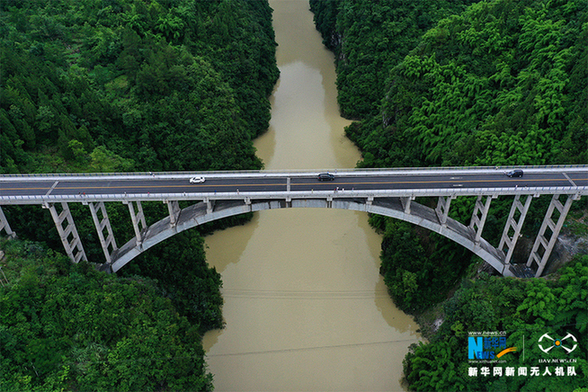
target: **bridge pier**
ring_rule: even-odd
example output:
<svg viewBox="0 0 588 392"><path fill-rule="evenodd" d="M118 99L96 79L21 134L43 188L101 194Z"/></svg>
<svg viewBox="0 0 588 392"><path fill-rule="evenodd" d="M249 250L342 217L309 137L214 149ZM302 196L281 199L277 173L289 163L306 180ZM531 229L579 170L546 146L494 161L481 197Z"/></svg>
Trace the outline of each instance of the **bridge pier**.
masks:
<svg viewBox="0 0 588 392"><path fill-rule="evenodd" d="M12 231L10 226L5 216L1 207L0 205L0 232L4 229L9 237L14 238L16 237L16 233Z"/></svg>
<svg viewBox="0 0 588 392"><path fill-rule="evenodd" d="M537 236L528 260L525 266L532 268L535 264L537 267L535 277L541 276L557 240L560 231L573 201L581 199L579 195L568 195L564 205L559 200L560 195L556 194L553 196ZM559 211L559 218L555 224L552 219L555 210ZM549 227L551 233L546 234Z"/></svg>
<svg viewBox="0 0 588 392"><path fill-rule="evenodd" d="M326 199L326 208L332 208L333 206L333 197L332 195L328 195Z"/></svg>
<svg viewBox="0 0 588 392"><path fill-rule="evenodd" d="M147 227L143 211L142 206L140 201L132 202L134 201L124 201L123 203L128 205L129 211L131 216L132 222L136 237L136 243L137 247L141 248L143 242L142 235L143 230ZM134 203L136 203L137 208L137 212L135 213Z"/></svg>
<svg viewBox="0 0 588 392"><path fill-rule="evenodd" d="M409 197L404 197L400 198L404 211L405 214L410 214L410 209L411 201L415 200L415 197L413 196Z"/></svg>
<svg viewBox="0 0 588 392"><path fill-rule="evenodd" d="M211 201L209 198L205 198L204 201L206 204L207 210L207 214L211 214L213 212L214 208L214 204L215 204L214 200Z"/></svg>
<svg viewBox="0 0 588 392"><path fill-rule="evenodd" d="M490 205L492 200L498 196L492 195L486 197L485 203L482 203L482 196L480 195L477 199L475 205L474 211L471 218L469 227L475 234L474 243L479 245L482 234L485 222L487 218ZM478 215L481 213L481 216Z"/></svg>
<svg viewBox="0 0 588 392"><path fill-rule="evenodd" d="M108 216L104 203L102 202L94 203L89 201L88 205L90 209L94 224L96 228L98 235L107 263L111 264L113 253L118 249L113 232ZM102 220L98 216L98 212L102 214ZM104 229L107 229L107 236L104 235Z"/></svg>
<svg viewBox="0 0 588 392"><path fill-rule="evenodd" d="M167 204L170 220L170 227L174 228L176 227L180 212L178 201L167 201L167 200L163 202Z"/></svg>
<svg viewBox="0 0 588 392"><path fill-rule="evenodd" d="M88 261L72 216L67 202L61 202L62 211L58 214L55 204L51 204L47 203L43 204L43 207L49 209L59 235L67 255L75 263L77 263L81 260ZM64 229L63 225L64 221L67 225Z"/></svg>
<svg viewBox="0 0 588 392"><path fill-rule="evenodd" d="M505 266L510 269L510 261L513 255L516 244L520 236L520 233L533 196L528 194L523 205L520 200L520 195L516 195L511 207L509 215L506 223L503 232L498 248L501 251L506 254L504 260ZM512 236L509 235L512 229Z"/></svg>
<svg viewBox="0 0 588 392"><path fill-rule="evenodd" d="M447 227L447 220L450 207L451 201L456 196L452 195L447 197L441 196L439 198L437 207L435 211L442 227Z"/></svg>

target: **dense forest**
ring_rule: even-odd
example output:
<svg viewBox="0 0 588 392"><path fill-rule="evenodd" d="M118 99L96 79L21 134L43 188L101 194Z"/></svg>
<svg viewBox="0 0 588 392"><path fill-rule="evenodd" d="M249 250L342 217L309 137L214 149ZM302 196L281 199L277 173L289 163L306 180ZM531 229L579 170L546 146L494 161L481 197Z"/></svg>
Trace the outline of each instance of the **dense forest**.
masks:
<svg viewBox="0 0 588 392"><path fill-rule="evenodd" d="M0 110L2 130L0 167L3 172L47 172L90 168L96 171L121 170L161 171L170 170L247 169L262 167L252 148L251 139L267 129L269 120L269 95L278 76L274 58L275 47L269 7L259 2L235 1L155 1L129 0L73 1L2 2L0 25L2 54Z"/></svg>
<svg viewBox="0 0 588 392"><path fill-rule="evenodd" d="M18 0L0 2L0 173L94 172L261 169L262 163L255 155L252 140L268 128L270 113L269 97L279 74L275 61L275 43L270 8L266 1L228 0ZM200 341L203 332L223 326L220 275L206 264L203 237L207 232L249 219L242 216L178 235L142 255L116 276L102 276L86 265L66 266L60 254L63 248L48 212L36 207L5 206L3 210L20 238L34 241L1 244L7 255L0 266L11 272L3 283L0 328L0 389L8 391L101 390L212 390L211 376L206 373ZM89 260L100 263L104 257L86 206L70 205ZM127 206L109 203L106 208L119 244L133 237ZM143 203L148 219L157 220L166 214L163 203Z"/></svg>
<svg viewBox="0 0 588 392"><path fill-rule="evenodd" d="M124 278L97 272L88 263L72 264L68 258L37 243L15 240L0 243L6 254L0 290L0 311L2 318L0 325L0 389L4 391L58 391L69 390L92 391L129 391L166 390L199 391L212 390L212 375L206 373L198 328L185 317L180 315L169 299L165 298L156 281L142 277Z"/></svg>
<svg viewBox="0 0 588 392"><path fill-rule="evenodd" d="M389 0L309 0L325 44L335 53L339 105L343 115L355 121L345 131L361 150L363 158L359 167L395 167L475 165L492 166L588 163L588 8L585 1L503 0L438 2ZM506 381L501 378L467 378L467 331L500 330L512 335L513 345L518 344L523 332L534 338L547 327L563 332L570 329L587 344L586 289L572 279L586 279L586 258L579 260L552 283L541 280L525 282L493 277L476 277L480 267L479 260L444 237L389 218L371 216L370 223L383 234L381 272L391 295L400 308L422 320L432 312L444 323L439 331L430 334L431 343L414 348L405 360L405 375L411 389L421 391L440 390L503 391L571 390L588 384L587 351L580 355L577 378L562 380L518 378ZM512 198L494 201L484 231L484 237L494 242L500 235ZM524 231L523 242L532 240L549 200L540 198L533 202ZM463 222L470 218L473 200L461 198L455 201L449 214ZM578 289L579 296L566 302L548 304L546 297L557 299L560 293ZM582 217L587 204L585 200L574 205L573 216ZM550 306L566 308L565 315L553 316ZM586 225L581 223L577 234L587 235ZM465 276L470 277L459 291L454 291ZM429 204L434 200L422 199L420 203Z"/></svg>
<svg viewBox="0 0 588 392"><path fill-rule="evenodd" d="M365 153L365 165L388 166L423 166L575 164L588 162L588 39L586 2L580 1L504 1L479 2L461 14L443 20L425 34L415 49L389 73L388 84L389 88L381 104L379 114L352 128L348 133Z"/></svg>

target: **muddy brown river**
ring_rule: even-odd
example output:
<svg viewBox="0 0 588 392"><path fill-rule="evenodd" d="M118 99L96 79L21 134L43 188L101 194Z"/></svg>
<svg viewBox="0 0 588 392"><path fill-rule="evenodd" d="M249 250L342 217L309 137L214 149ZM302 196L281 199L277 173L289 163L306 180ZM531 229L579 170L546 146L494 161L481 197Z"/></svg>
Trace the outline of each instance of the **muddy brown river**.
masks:
<svg viewBox="0 0 588 392"><path fill-rule="evenodd" d="M226 329L208 332L203 340L216 391L401 391L402 360L410 344L420 339L414 320L397 309L387 294L382 277L378 274L381 237L368 225L366 213L340 210L314 209L269 210L257 213L249 224L224 230L206 238L208 262L222 274ZM272 118L269 131L257 140L255 145L268 170L293 169L333 169L354 167L361 154L345 136L343 129L349 122L338 115L333 56L322 44L306 0L270 0L278 45L277 59L281 74L272 98Z"/></svg>

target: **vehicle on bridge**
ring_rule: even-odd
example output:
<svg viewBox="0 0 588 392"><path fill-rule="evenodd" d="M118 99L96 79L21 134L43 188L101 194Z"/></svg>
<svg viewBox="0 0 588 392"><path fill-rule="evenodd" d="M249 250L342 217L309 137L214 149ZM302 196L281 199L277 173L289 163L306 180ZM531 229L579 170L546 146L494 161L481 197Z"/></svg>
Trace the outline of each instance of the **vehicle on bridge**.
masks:
<svg viewBox="0 0 588 392"><path fill-rule="evenodd" d="M327 172L325 173L320 173L318 176L318 180L321 181L331 181L335 180L335 176L332 174Z"/></svg>
<svg viewBox="0 0 588 392"><path fill-rule="evenodd" d="M193 184L198 183L203 183L205 182L205 178L201 176L197 177L194 177L190 178L189 182Z"/></svg>
<svg viewBox="0 0 588 392"><path fill-rule="evenodd" d="M505 174L509 177L523 177L523 170L519 169L515 169L513 170L508 172Z"/></svg>

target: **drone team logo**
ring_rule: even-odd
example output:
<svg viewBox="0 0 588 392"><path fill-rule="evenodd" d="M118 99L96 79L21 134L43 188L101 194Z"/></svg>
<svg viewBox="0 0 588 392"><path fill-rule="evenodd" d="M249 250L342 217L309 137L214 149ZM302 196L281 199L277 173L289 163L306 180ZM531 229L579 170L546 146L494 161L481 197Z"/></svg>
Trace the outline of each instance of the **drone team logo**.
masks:
<svg viewBox="0 0 588 392"><path fill-rule="evenodd" d="M576 349L578 345L576 337L569 332L564 338L560 339L554 339L546 333L541 336L538 342L539 342L538 346L543 352L548 353L555 348L561 348L565 350L569 354ZM542 341L545 340L545 342Z"/></svg>

